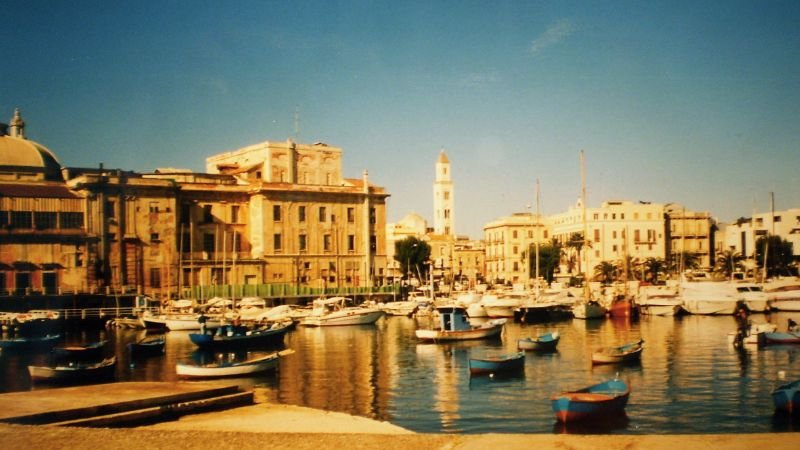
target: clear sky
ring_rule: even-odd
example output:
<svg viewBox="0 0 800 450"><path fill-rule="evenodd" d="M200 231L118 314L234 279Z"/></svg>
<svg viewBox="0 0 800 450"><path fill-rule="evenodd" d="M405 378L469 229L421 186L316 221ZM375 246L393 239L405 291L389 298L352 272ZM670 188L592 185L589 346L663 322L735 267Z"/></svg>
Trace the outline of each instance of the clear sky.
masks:
<svg viewBox="0 0 800 450"><path fill-rule="evenodd" d="M776 210L800 207L800 1L445 1L441 2L299 1L3 1L0 5L0 120L9 121L15 107L21 108L28 136L55 151L63 166L116 168L148 172L162 166L202 170L207 156L267 140L282 141L296 136L295 111L299 111L299 143L322 141L343 148L345 177L357 178L368 168L371 181L389 190L388 221L393 222L414 211L432 222L432 185L438 152L444 148L450 158L455 186L457 233L481 238L483 224L535 204L535 179L540 179L543 214L565 212L580 196L579 150L586 152L588 207L609 200L676 202L726 221L770 210L770 192L774 192Z"/></svg>

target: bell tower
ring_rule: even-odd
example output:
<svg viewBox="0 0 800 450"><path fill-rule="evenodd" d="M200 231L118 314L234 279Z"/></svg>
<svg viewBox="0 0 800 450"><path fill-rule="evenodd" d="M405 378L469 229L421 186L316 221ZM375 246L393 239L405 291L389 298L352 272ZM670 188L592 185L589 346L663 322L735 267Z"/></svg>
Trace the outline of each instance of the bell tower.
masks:
<svg viewBox="0 0 800 450"><path fill-rule="evenodd" d="M453 184L451 176L451 168L449 160L443 148L436 163L436 172L435 181L433 186L434 204L434 215L433 219L434 225L434 233L438 234L454 236L455 232L454 209L454 193Z"/></svg>

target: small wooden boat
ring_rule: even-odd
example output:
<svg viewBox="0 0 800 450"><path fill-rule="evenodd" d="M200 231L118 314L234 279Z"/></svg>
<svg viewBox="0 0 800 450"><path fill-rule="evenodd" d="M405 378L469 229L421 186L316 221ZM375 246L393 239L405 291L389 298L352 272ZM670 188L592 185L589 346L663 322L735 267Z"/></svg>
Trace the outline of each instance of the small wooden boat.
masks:
<svg viewBox="0 0 800 450"><path fill-rule="evenodd" d="M554 351L560 339L560 335L558 331L542 334L535 338L531 337L521 338L517 340L517 346L519 350L529 350L545 352L548 351Z"/></svg>
<svg viewBox="0 0 800 450"><path fill-rule="evenodd" d="M479 325L473 325L469 322L469 318L464 307L460 306L449 305L436 308L439 314L440 328L436 329L417 329L415 332L417 338L421 340L437 342L488 338L499 336L502 331L507 320L506 318L493 319Z"/></svg>
<svg viewBox="0 0 800 450"><path fill-rule="evenodd" d="M784 412L790 414L800 414L800 380L781 385L772 391L772 397L776 412L777 411Z"/></svg>
<svg viewBox="0 0 800 450"><path fill-rule="evenodd" d="M51 351L53 356L60 360L66 360L74 362L79 361L94 361L102 359L105 345L108 342L105 340L100 341L84 345L74 346L64 346L54 347Z"/></svg>
<svg viewBox="0 0 800 450"><path fill-rule="evenodd" d="M468 363L470 375L484 375L513 372L524 368L525 352L516 352L516 353L484 357L482 358L470 358Z"/></svg>
<svg viewBox="0 0 800 450"><path fill-rule="evenodd" d="M623 414L629 398L630 390L628 383L617 379L613 379L575 391L564 392L551 397L551 404L557 420L561 422L569 422L595 418L606 417Z"/></svg>
<svg viewBox="0 0 800 450"><path fill-rule="evenodd" d="M784 332L780 332L776 331L774 332L768 332L764 333L764 337L767 344L800 344L800 331Z"/></svg>
<svg viewBox="0 0 800 450"><path fill-rule="evenodd" d="M154 356L163 354L165 350L165 337L157 337L155 338L143 339L133 343L129 343L127 346L128 352L131 357L139 357Z"/></svg>
<svg viewBox="0 0 800 450"><path fill-rule="evenodd" d="M219 328L216 333L211 334L193 333L189 334L190 341L202 349L242 349L263 346L277 345L282 343L285 335L292 327L293 322L288 321L284 322L277 322L268 327L251 330L243 326L226 325Z"/></svg>
<svg viewBox="0 0 800 450"><path fill-rule="evenodd" d="M293 353L293 350L288 349L282 351L254 357L241 361L226 361L203 365L178 363L176 366L176 372L179 377L190 378L206 378L229 377L247 375L272 370L278 367L279 358Z"/></svg>
<svg viewBox="0 0 800 450"><path fill-rule="evenodd" d="M626 363L640 360L643 347L643 340L639 340L639 341L616 347L607 347L596 350L592 355L592 364L603 364Z"/></svg>
<svg viewBox="0 0 800 450"><path fill-rule="evenodd" d="M111 357L98 362L89 363L87 362L77 362L53 366L27 366L32 380L36 382L63 383L89 383L101 381L105 381L114 376L116 361L116 357Z"/></svg>
<svg viewBox="0 0 800 450"><path fill-rule="evenodd" d="M0 340L0 349L9 350L44 350L52 348L61 337L60 335L45 335L47 336L31 337L22 337Z"/></svg>

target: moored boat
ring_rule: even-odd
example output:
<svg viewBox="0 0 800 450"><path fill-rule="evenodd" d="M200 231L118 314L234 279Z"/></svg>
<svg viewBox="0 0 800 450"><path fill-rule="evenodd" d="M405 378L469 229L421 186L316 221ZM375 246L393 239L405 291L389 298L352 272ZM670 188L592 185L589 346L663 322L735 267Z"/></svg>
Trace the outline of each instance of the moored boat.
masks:
<svg viewBox="0 0 800 450"><path fill-rule="evenodd" d="M558 331L545 333L534 338L532 337L521 338L517 340L517 348L520 350L529 350L545 352L546 351L554 351L560 339L560 335Z"/></svg>
<svg viewBox="0 0 800 450"><path fill-rule="evenodd" d="M557 420L561 422L568 422L605 417L623 414L630 395L630 387L628 383L617 379L612 379L579 390L563 392L551 398L551 405Z"/></svg>
<svg viewBox="0 0 800 450"><path fill-rule="evenodd" d="M620 346L600 348L592 353L592 364L606 364L625 363L637 361L641 360L641 354L643 350L643 339L635 342L630 343Z"/></svg>
<svg viewBox="0 0 800 450"><path fill-rule="evenodd" d="M484 375L506 373L517 371L524 367L525 355L523 351L509 354L486 356L479 358L469 358L468 364L470 375Z"/></svg>
<svg viewBox="0 0 800 450"><path fill-rule="evenodd" d="M605 317L607 310L605 307L595 300L590 300L576 303L572 310L574 317L578 319L593 319Z"/></svg>
<svg viewBox="0 0 800 450"><path fill-rule="evenodd" d="M774 389L771 394L776 412L778 411L790 414L800 414L800 380L781 385Z"/></svg>
<svg viewBox="0 0 800 450"><path fill-rule="evenodd" d="M343 297L333 297L325 299L318 299L313 302L313 308L311 313L300 321L300 325L309 326L335 326L354 325L373 324L385 315L384 311L377 308L347 306L353 300Z"/></svg>
<svg viewBox="0 0 800 450"><path fill-rule="evenodd" d="M33 381L38 382L61 383L89 383L102 381L106 381L114 376L116 361L116 357L110 357L98 362L74 362L62 365L48 366L28 366L29 373Z"/></svg>
<svg viewBox="0 0 800 450"><path fill-rule="evenodd" d="M176 372L179 377L188 378L211 378L241 376L273 370L278 367L280 357L293 353L291 349L253 357L240 361L225 361L202 365L178 363L176 366Z"/></svg>
<svg viewBox="0 0 800 450"><path fill-rule="evenodd" d="M9 350L46 350L52 348L61 337L60 335L45 335L47 336L29 337L21 337L5 339L0 340L0 349Z"/></svg>
<svg viewBox="0 0 800 450"><path fill-rule="evenodd" d="M503 318L490 320L478 325L472 325L464 308L456 305L447 305L436 308L439 314L440 328L436 329L417 329L415 332L417 338L424 341L447 341L479 339L499 336L508 319Z"/></svg>
<svg viewBox="0 0 800 450"><path fill-rule="evenodd" d="M62 360L75 361L88 361L101 359L103 355L105 345L107 341L103 340L84 345L68 346L62 346L54 347L51 351L54 357Z"/></svg>
<svg viewBox="0 0 800 450"><path fill-rule="evenodd" d="M784 332L776 331L774 332L768 332L764 333L764 337L767 344L800 344L800 331L792 331Z"/></svg>
<svg viewBox="0 0 800 450"><path fill-rule="evenodd" d="M796 279L789 279L787 280L777 280L764 285L764 291L767 296L769 307L774 310L785 311L800 311L800 282Z"/></svg>
<svg viewBox="0 0 800 450"><path fill-rule="evenodd" d="M219 328L216 333L193 333L189 334L190 341L202 349L243 349L261 346L277 345L282 343L285 335L293 325L291 321L284 322L276 322L269 326L251 330L243 326L226 325Z"/></svg>
<svg viewBox="0 0 800 450"><path fill-rule="evenodd" d="M127 346L128 352L132 358L137 357L153 356L163 354L165 350L165 345L166 341L164 337L160 336L155 338L143 339L133 343L129 343Z"/></svg>

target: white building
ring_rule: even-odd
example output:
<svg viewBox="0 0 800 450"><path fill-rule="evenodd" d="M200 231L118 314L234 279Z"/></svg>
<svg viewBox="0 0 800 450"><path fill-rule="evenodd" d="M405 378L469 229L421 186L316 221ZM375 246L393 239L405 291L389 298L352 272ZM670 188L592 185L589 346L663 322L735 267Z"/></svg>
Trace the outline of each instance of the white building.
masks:
<svg viewBox="0 0 800 450"><path fill-rule="evenodd" d="M451 166L446 154L442 148L436 163L436 174L433 189L434 225L434 233L441 235L455 236L454 199L454 188L451 176Z"/></svg>

